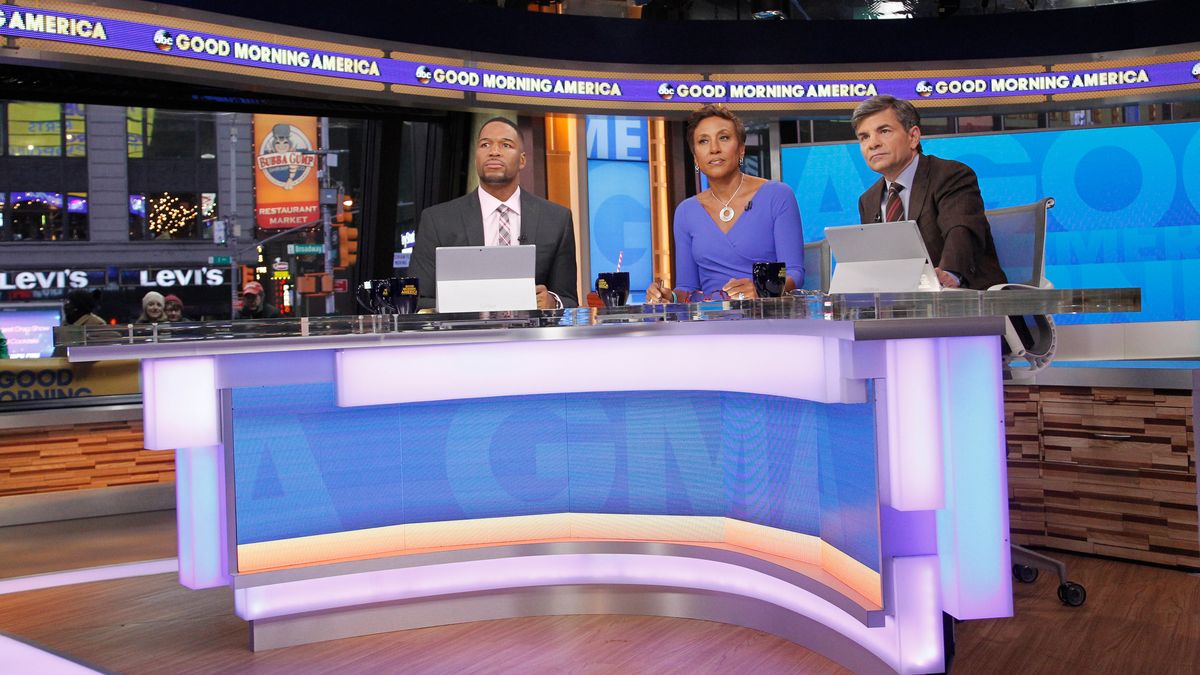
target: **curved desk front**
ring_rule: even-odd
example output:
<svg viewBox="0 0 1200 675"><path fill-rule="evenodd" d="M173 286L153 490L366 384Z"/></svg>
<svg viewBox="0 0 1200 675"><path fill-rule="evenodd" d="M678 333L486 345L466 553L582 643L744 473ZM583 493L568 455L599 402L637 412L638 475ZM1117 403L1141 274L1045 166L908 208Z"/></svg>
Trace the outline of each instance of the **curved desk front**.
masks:
<svg viewBox="0 0 1200 675"><path fill-rule="evenodd" d="M75 347L71 358L142 357L146 445L153 449L177 448L180 581L191 588L233 585L237 614L251 623L254 649L420 626L523 615L633 613L711 619L765 630L812 648L859 672L935 672L943 669L942 612L964 619L1012 615L998 317L872 321L758 318L746 311L739 320L696 320L475 330L437 330L438 324L398 332Z"/></svg>

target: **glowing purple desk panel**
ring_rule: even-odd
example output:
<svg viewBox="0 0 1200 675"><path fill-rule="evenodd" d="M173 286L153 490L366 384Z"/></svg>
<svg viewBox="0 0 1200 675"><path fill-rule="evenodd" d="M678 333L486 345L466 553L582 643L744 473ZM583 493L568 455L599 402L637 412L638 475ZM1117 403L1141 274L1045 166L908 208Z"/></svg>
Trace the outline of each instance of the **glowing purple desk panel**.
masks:
<svg viewBox="0 0 1200 675"><path fill-rule="evenodd" d="M999 342L1003 314L1046 310L1102 311L1136 304L1136 292L1040 291L1035 295L966 294L818 297L679 306L473 316L335 317L310 320L130 327L122 343L73 346L72 360L141 357L147 449L177 449L180 581L191 588L233 585L237 615L251 622L255 650L424 625L542 614L636 613L709 619L768 630L863 672L929 672L943 669L942 611L964 620L1012 615Z"/></svg>

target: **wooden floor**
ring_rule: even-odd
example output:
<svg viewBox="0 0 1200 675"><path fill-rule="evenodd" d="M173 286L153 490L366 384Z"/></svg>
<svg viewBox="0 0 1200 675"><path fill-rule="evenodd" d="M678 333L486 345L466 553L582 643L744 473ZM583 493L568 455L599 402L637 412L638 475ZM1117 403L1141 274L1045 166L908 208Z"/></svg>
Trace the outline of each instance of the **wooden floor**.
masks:
<svg viewBox="0 0 1200 675"><path fill-rule="evenodd" d="M100 669L120 673L323 673L372 672L439 673L543 672L614 673L838 673L848 672L812 652L764 633L709 622L632 616L586 616L519 619L428 628L255 653L248 650L246 625L233 615L230 589L191 591L181 588L172 574L0 595L0 631L31 641ZM955 673L1200 673L1200 577L1178 571L1065 555L1073 578L1088 587L1088 602L1081 608L1065 608L1053 595L1057 582L1047 573L1033 585L1017 585L1015 619L959 623Z"/></svg>

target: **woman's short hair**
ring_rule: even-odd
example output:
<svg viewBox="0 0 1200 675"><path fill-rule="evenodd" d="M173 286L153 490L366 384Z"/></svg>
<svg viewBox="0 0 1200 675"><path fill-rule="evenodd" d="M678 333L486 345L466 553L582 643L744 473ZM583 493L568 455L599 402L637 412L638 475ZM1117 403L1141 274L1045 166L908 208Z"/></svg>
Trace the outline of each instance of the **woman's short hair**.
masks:
<svg viewBox="0 0 1200 675"><path fill-rule="evenodd" d="M746 132L744 123L737 115L723 106L716 104L705 104L689 116L686 126L686 131L689 147L695 144L695 131L700 122L711 117L718 117L732 122L740 144L745 145L746 141Z"/></svg>

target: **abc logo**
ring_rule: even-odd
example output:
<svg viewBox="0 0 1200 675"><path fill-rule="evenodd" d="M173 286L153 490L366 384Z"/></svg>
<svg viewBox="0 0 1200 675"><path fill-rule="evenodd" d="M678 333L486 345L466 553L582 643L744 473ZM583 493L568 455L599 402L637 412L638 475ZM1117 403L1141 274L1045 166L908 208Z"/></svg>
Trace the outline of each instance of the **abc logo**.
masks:
<svg viewBox="0 0 1200 675"><path fill-rule="evenodd" d="M934 86L925 80L921 80L916 85L915 90L917 94L923 97L928 97L934 92Z"/></svg>
<svg viewBox="0 0 1200 675"><path fill-rule="evenodd" d="M662 83L658 88L657 92L660 97L665 100L669 100L673 98L675 94L675 89L670 83Z"/></svg>
<svg viewBox="0 0 1200 675"><path fill-rule="evenodd" d="M422 84L427 84L431 81L433 74L427 66L422 65L417 68L415 75L417 80Z"/></svg>
<svg viewBox="0 0 1200 675"><path fill-rule="evenodd" d="M1191 73L1194 79L1200 80L1200 62L1198 62L1192 66Z"/></svg>
<svg viewBox="0 0 1200 675"><path fill-rule="evenodd" d="M164 29L160 29L153 35L153 41L159 50L166 52L171 50L174 45L174 38L170 32Z"/></svg>

